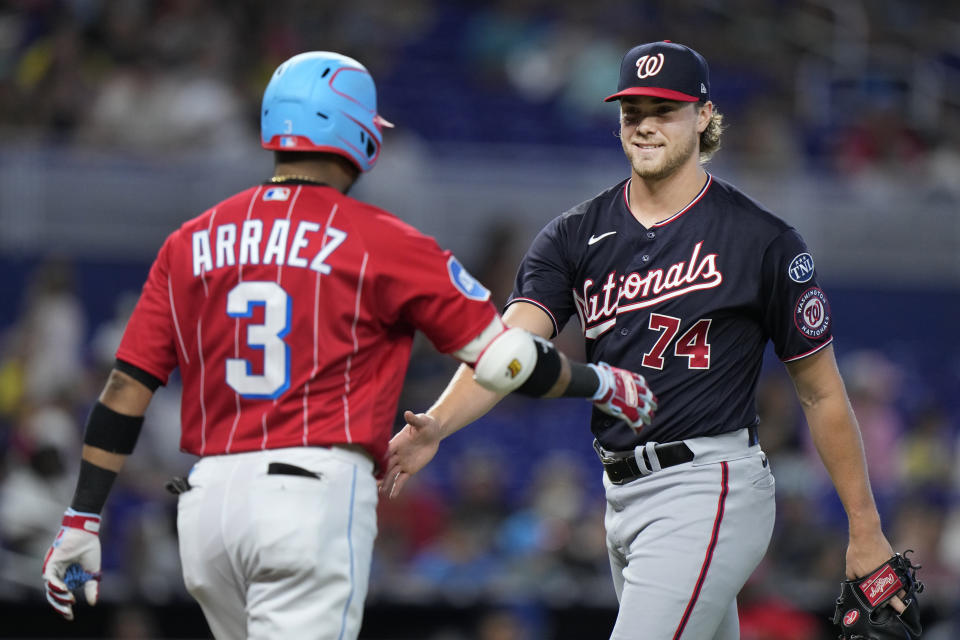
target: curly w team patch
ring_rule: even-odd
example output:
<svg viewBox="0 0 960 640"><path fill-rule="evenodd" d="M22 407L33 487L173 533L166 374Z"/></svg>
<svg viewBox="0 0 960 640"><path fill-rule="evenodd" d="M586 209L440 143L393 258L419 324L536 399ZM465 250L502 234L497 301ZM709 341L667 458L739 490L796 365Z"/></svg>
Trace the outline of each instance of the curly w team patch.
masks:
<svg viewBox="0 0 960 640"><path fill-rule="evenodd" d="M816 339L828 334L831 317L829 305L825 293L820 289L815 287L807 290L799 297L794 307L794 320L799 331L809 338Z"/></svg>

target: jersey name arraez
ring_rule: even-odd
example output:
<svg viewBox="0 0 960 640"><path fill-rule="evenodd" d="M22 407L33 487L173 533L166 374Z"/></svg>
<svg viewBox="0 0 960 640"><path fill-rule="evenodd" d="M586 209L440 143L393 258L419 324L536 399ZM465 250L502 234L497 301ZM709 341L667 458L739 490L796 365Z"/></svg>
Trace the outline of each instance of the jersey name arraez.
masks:
<svg viewBox="0 0 960 640"><path fill-rule="evenodd" d="M805 357L830 343L831 316L826 297L817 284L813 258L796 231L731 185L707 175L704 186L687 207L648 229L632 216L626 198L629 181L622 182L554 219L539 233L521 263L510 304L520 300L537 305L551 316L556 333L575 315L580 321L588 359L643 373L660 403L654 422L638 434L600 411L593 412L592 429L602 445L611 450L627 450L647 441L665 442L732 431L758 422L753 398L767 342L772 342L776 353L784 361Z"/></svg>
<svg viewBox="0 0 960 640"><path fill-rule="evenodd" d="M224 224L216 226L213 231L204 229L193 232L192 237L193 275L197 276L226 266L271 264L310 269L326 275L331 269L324 261L346 238L346 232L330 226L323 228L318 222L302 220L297 223L294 234L290 237L291 221L281 218L273 221L268 235L264 236L264 221L257 219L245 220L238 230L237 224Z"/></svg>

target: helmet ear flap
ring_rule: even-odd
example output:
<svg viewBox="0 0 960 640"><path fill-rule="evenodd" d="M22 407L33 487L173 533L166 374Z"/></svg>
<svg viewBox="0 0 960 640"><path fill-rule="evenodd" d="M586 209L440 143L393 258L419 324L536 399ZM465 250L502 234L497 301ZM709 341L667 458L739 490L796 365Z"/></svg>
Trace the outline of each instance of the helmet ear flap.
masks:
<svg viewBox="0 0 960 640"><path fill-rule="evenodd" d="M365 149L367 157L374 157L376 154L378 149L377 145L373 142L372 138L364 133L361 133L361 139L362 143L365 139Z"/></svg>

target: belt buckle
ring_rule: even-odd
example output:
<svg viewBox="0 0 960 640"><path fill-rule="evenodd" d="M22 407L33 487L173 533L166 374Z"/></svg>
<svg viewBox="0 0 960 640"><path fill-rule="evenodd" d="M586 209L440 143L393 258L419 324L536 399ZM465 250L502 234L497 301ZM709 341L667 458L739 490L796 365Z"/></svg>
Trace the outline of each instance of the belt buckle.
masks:
<svg viewBox="0 0 960 640"><path fill-rule="evenodd" d="M593 446L602 464L606 465L616 463L620 459L607 456L602 448L599 444L598 440L595 439L593 442Z"/></svg>
<svg viewBox="0 0 960 640"><path fill-rule="evenodd" d="M624 462L625 459L619 458L615 458L605 455L604 451L597 440L594 440L593 445L596 452L604 468L605 475L613 485L623 485L635 478L629 475L622 475L616 472L617 478L612 477L610 467Z"/></svg>

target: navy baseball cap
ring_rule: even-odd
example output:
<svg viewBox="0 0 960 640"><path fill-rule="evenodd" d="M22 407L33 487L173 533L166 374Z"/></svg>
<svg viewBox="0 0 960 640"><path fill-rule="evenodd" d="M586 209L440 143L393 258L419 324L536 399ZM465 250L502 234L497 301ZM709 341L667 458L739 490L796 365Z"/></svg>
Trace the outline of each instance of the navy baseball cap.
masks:
<svg viewBox="0 0 960 640"><path fill-rule="evenodd" d="M667 40L639 45L629 50L622 59L617 93L605 98L606 103L626 96L646 95L672 100L689 102L708 101L710 94L709 71L707 63L703 56L691 48Z"/></svg>

